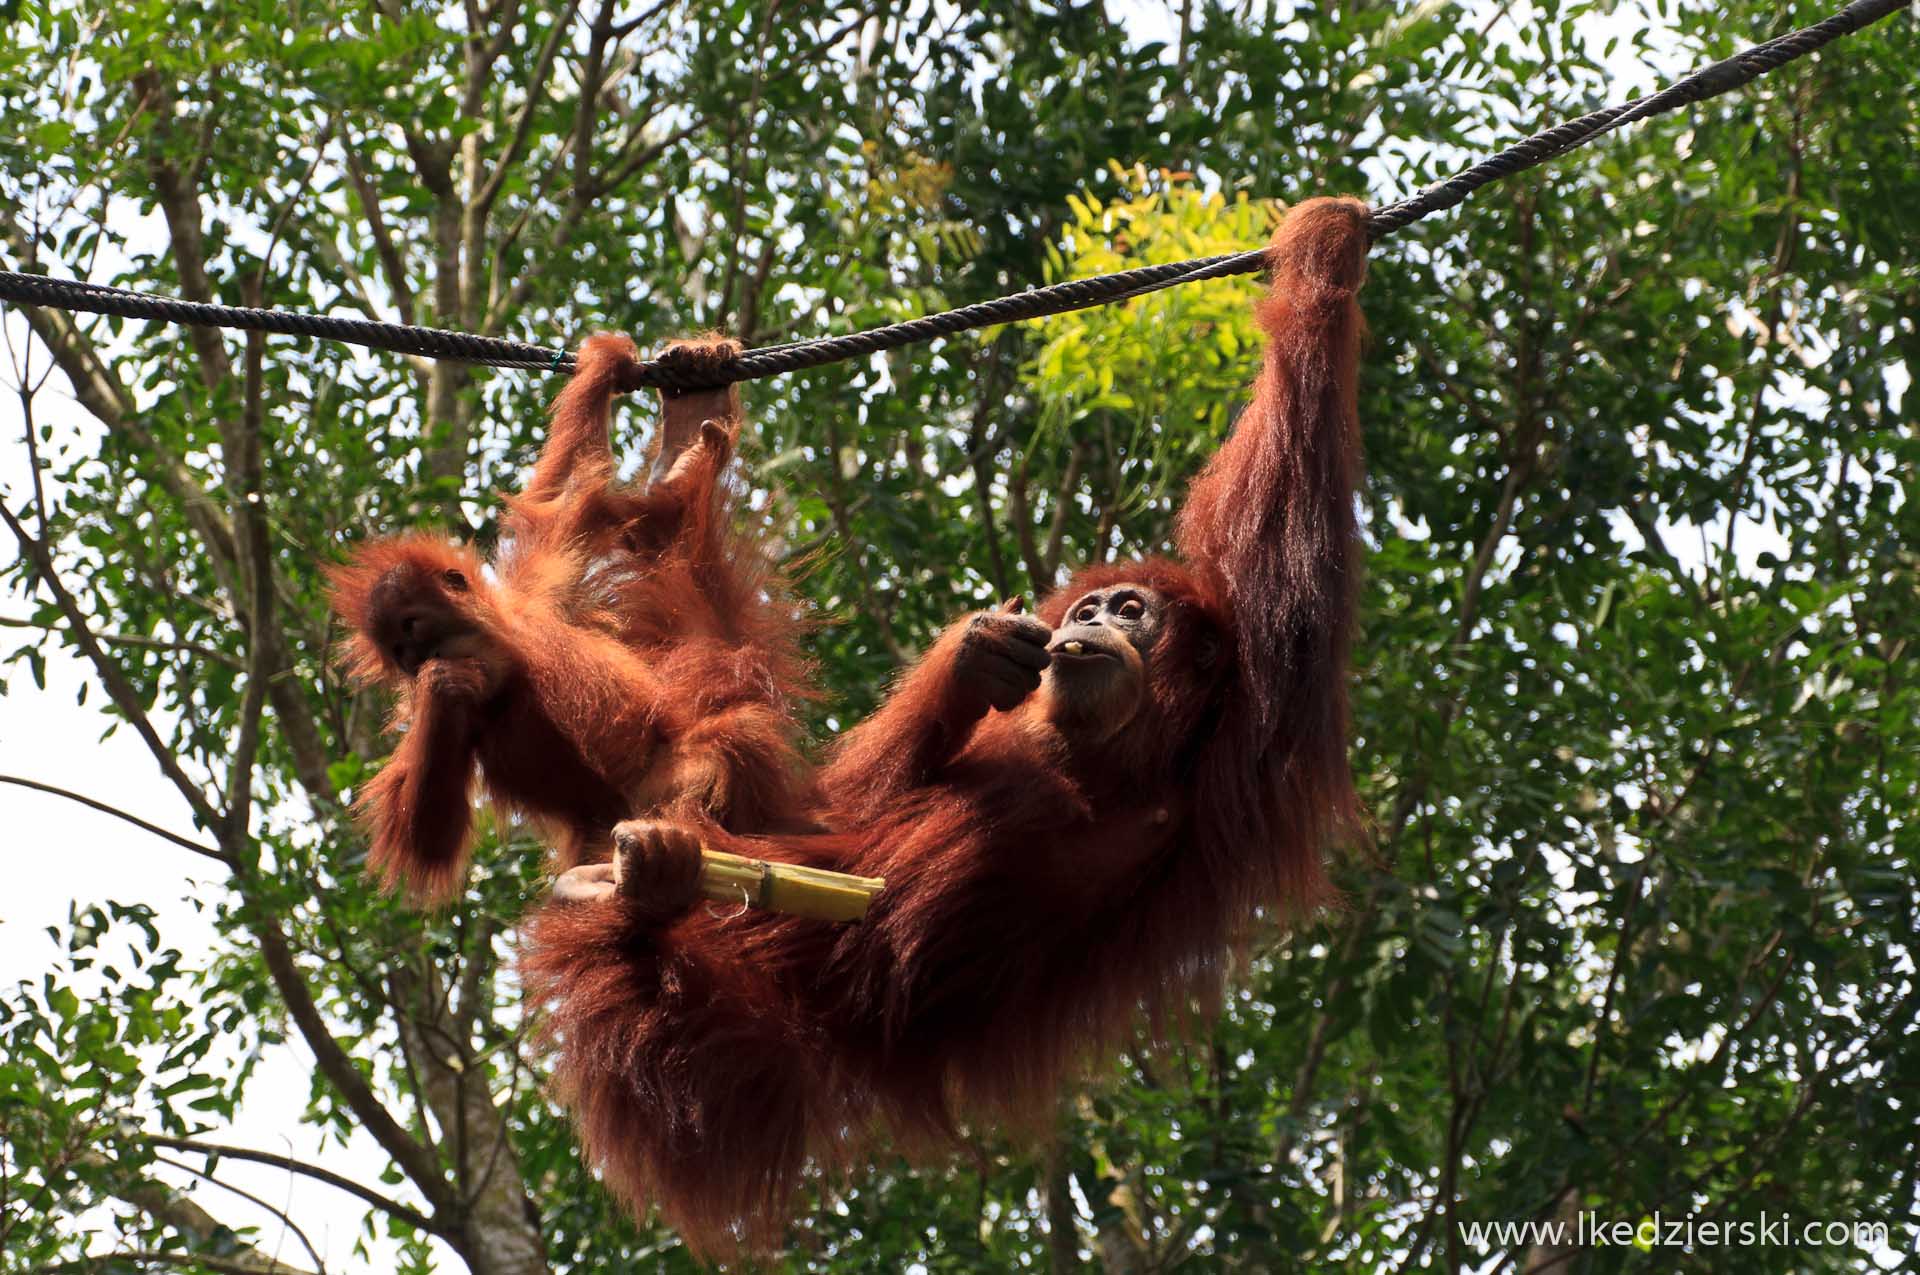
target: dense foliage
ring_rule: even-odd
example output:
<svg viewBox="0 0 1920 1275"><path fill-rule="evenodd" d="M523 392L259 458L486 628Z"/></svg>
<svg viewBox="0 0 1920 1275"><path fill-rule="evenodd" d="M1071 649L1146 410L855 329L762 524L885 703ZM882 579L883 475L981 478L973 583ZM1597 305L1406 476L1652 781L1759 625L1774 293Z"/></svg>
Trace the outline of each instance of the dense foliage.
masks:
<svg viewBox="0 0 1920 1275"><path fill-rule="evenodd" d="M1211 1031L1124 1059L1063 1102L1057 1139L1023 1148L981 1129L945 1171L880 1166L812 1206L782 1270L1550 1269L1550 1248L1475 1240L1459 1224L1501 1219L1791 1216L1891 1223L1890 1250L1913 1249L1920 1152L1914 808L1920 797L1920 550L1912 479L1920 460L1920 187L1917 29L1905 14L1746 89L1525 174L1380 246L1367 292L1368 576L1354 748L1377 837L1343 856L1344 909L1270 945ZM16 0L0 6L0 260L195 298L353 313L561 344L599 327L657 336L716 326L756 345L867 326L1061 277L1257 243L1275 202L1331 190L1392 198L1537 125L1649 87L1638 53L1676 70L1819 17L1817 3L1442 5L945 3L883 18L831 3L197 0L112 5ZM364 1242L380 1265L488 1271L690 1269L670 1234L628 1225L584 1174L526 1051L510 961L515 918L541 882L526 835L501 828L460 908L422 919L373 894L343 801L384 751L382 705L339 680L315 565L370 532L439 522L484 540L537 442L549 381L284 341L14 310L6 331L59 373L21 397L44 482L7 489L14 680L62 643L92 663L91 703L140 733L196 814L224 945L182 955L141 898L77 915L62 966L0 991L0 1269L42 1269L117 1252L188 1270L268 1270L268 1246L217 1221L223 1198L163 1161L228 1172L183 1144L219 1144L260 1057L294 1045L315 1062L305 1125L372 1136L392 1165L367 1191ZM755 512L806 573L829 730L869 708L897 666L959 610L1052 583L1070 563L1162 543L1173 498L1224 431L1256 354L1238 280L753 386ZM1874 1250L1852 1245L1568 1252L1564 1269L1850 1270ZM328 1162L311 1131L261 1153Z"/></svg>

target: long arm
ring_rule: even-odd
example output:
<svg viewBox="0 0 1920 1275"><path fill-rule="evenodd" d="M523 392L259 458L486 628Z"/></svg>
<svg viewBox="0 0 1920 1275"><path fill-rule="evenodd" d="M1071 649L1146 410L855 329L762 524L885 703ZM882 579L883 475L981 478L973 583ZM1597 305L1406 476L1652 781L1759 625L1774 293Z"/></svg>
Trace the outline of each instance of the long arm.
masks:
<svg viewBox="0 0 1920 1275"><path fill-rule="evenodd" d="M1037 688L1048 660L1045 648L1051 632L1041 621L1006 608L976 613L950 626L902 680L880 709L841 739L822 778L827 792L838 808L870 812L892 797L932 778L965 747L979 721L992 709L1009 710Z"/></svg>
<svg viewBox="0 0 1920 1275"><path fill-rule="evenodd" d="M631 507L624 514L629 542L637 549L656 549L678 538L692 563L708 569L723 556L728 527L722 501L722 475L732 455L744 418L737 386L662 394L660 426L650 466L652 480L644 495L627 498ZM729 357L734 345L718 347L682 344L668 352L699 358Z"/></svg>
<svg viewBox="0 0 1920 1275"><path fill-rule="evenodd" d="M1253 396L1226 443L1195 482L1177 524L1176 541L1191 567L1209 577L1227 602L1239 679L1205 766L1218 790L1268 823L1268 828L1240 830L1291 849L1296 865L1316 858L1328 835L1358 822L1346 749L1348 656L1357 591L1357 527L1353 500L1361 465L1357 401L1358 356L1365 326L1357 301L1368 245L1365 204L1350 198L1307 200L1290 211L1273 239L1271 292L1256 312L1268 344Z"/></svg>
<svg viewBox="0 0 1920 1275"><path fill-rule="evenodd" d="M575 373L554 403L548 438L526 487L510 501L509 536L563 547L578 546L591 555L605 548L604 537L621 533L632 551L656 554L690 525L702 546L715 537L718 477L729 459L743 417L736 387L662 392L660 426L650 464L652 484L643 490L618 482L609 435L613 398L628 389L628 375L638 363L637 347L625 337L603 334L588 338L579 352ZM673 344L662 357L693 370L733 358L738 344L715 338L698 338Z"/></svg>
<svg viewBox="0 0 1920 1275"><path fill-rule="evenodd" d="M358 800L371 825L369 868L387 888L399 887L415 902L442 903L457 891L466 856L472 817L471 788L475 765L477 694L468 668L437 662L428 665L416 687L411 725L389 762L366 786Z"/></svg>
<svg viewBox="0 0 1920 1275"><path fill-rule="evenodd" d="M702 425L711 421L722 427L731 440L745 418L737 383L717 387L660 392L661 424L648 466L655 483L670 477L684 453L703 437ZM739 355L740 343L713 336L677 341L661 358L690 368L728 362Z"/></svg>
<svg viewBox="0 0 1920 1275"><path fill-rule="evenodd" d="M1290 212L1273 239L1271 292L1256 312L1268 344L1252 399L1229 438L1193 485L1179 520L1177 539L1185 560L1223 583L1243 648L1239 651L1264 724L1282 726L1277 716L1300 691L1299 680L1320 672L1323 653L1308 646L1336 646L1343 655L1356 575L1351 564L1356 528L1352 499L1360 466L1356 366L1365 325L1357 302L1367 252L1366 206L1356 199L1307 200Z"/></svg>
<svg viewBox="0 0 1920 1275"><path fill-rule="evenodd" d="M623 390L622 374L638 361L637 349L628 338L602 333L586 340L578 354L575 372L554 402L548 436L530 479L513 503L515 516L538 517L571 488L596 489L614 480L609 421L612 398Z"/></svg>

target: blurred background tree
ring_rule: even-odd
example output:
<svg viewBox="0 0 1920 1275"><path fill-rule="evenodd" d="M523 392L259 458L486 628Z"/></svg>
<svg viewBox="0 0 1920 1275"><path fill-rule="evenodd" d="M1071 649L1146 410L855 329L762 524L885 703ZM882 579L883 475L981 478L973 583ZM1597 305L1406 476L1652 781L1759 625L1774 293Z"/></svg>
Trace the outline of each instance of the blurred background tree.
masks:
<svg viewBox="0 0 1920 1275"><path fill-rule="evenodd" d="M1055 1270L1845 1270L1912 1252L1920 1169L1914 810L1920 778L1915 480L1920 317L1915 24L1900 16L1751 87L1532 171L1381 245L1367 292L1368 593L1357 669L1356 756L1378 837L1341 861L1346 907L1262 954L1210 1034L1126 1058L1063 1101L1058 1137L1036 1149L978 1130L947 1169L884 1164L811 1201L779 1270ZM92 4L15 0L0 7L0 262L204 300L346 313L566 344L602 327L658 338L712 326L758 344L857 329L1063 277L1254 244L1281 202L1332 190L1392 199L1499 144L1825 14L1821 3L1503 4L935 4L889 13L807 2L412 0ZM115 855L177 855L183 891L77 905L51 953L0 991L0 1267L10 1270L693 1270L672 1234L623 1220L589 1178L526 1050L511 960L515 918L543 885L525 832L499 826L460 907L419 918L372 894L345 802L386 750L382 704L341 684L315 566L366 534L437 523L485 541L538 441L551 380L306 343L12 309L5 614L16 694L62 649L86 662L80 707L137 736L179 800L104 848L12 843L6 871L110 873ZM961 609L1051 585L1072 563L1161 545L1172 500L1222 435L1257 358L1240 279L751 386L754 513L807 570L828 732L868 709L902 661ZM1888 1222L1892 1246L1561 1250L1475 1238L1461 1224L1577 1213ZM272 1145L234 1143L261 1069L291 1051L312 1074ZM198 910L220 936L210 950L177 935ZM636 457L648 407L621 428Z"/></svg>

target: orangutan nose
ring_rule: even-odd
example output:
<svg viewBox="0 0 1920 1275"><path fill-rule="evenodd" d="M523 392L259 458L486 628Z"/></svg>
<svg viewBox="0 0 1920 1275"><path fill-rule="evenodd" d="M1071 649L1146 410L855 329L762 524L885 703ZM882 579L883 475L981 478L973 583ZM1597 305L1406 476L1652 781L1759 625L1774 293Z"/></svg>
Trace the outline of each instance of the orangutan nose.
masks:
<svg viewBox="0 0 1920 1275"><path fill-rule="evenodd" d="M408 563L389 570L376 584L369 598L373 619L371 629L390 662L409 677L414 676L425 662L436 657L463 628L462 618L437 581Z"/></svg>
<svg viewBox="0 0 1920 1275"><path fill-rule="evenodd" d="M455 628L443 610L423 605L404 605L390 616L391 634L389 650L394 663L408 676L414 676L423 664L438 655Z"/></svg>

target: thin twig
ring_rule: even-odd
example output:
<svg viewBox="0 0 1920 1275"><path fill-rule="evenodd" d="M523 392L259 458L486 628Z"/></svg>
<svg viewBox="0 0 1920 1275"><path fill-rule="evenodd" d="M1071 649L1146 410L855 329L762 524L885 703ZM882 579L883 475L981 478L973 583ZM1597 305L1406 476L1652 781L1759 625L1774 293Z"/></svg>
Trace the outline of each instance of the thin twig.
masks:
<svg viewBox="0 0 1920 1275"><path fill-rule="evenodd" d="M46 544L29 533L5 504L0 501L0 521L4 521L67 621L70 635L92 663L110 699L145 742L163 774L184 797L203 827L219 828L220 816L202 791L183 770L173 752L161 738L143 708L141 698L117 662L110 657L92 633L82 609L61 580Z"/></svg>
<svg viewBox="0 0 1920 1275"><path fill-rule="evenodd" d="M214 1157L246 1161L273 1166L322 1182L355 1196L407 1225L428 1234L445 1234L445 1227L410 1207L339 1173L286 1155L226 1144L218 1144L154 1133L142 1133L142 1140L152 1145Z"/></svg>
<svg viewBox="0 0 1920 1275"><path fill-rule="evenodd" d="M218 849L202 845L132 814L80 793L54 785L9 774L0 774L0 784L10 785L61 797L119 819L165 840L181 848L231 867L231 861L225 853Z"/></svg>

